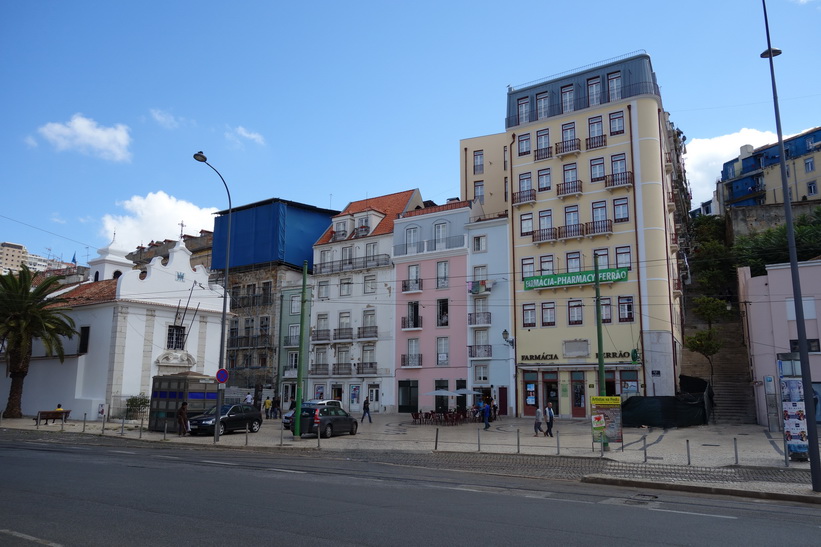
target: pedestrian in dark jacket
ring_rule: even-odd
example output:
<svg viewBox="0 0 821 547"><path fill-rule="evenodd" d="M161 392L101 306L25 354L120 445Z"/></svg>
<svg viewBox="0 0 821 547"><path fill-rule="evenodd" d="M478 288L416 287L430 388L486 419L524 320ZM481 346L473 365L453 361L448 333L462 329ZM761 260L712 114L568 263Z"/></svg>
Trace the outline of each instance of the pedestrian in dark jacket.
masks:
<svg viewBox="0 0 821 547"><path fill-rule="evenodd" d="M178 428L178 436L183 436L188 432L188 426L187 409L188 403L184 401L180 406L177 411L176 415Z"/></svg>
<svg viewBox="0 0 821 547"><path fill-rule="evenodd" d="M370 405L368 396L366 397L363 402L363 415L361 421L364 423L365 416L367 416L369 420L369 423L372 423L371 416L369 410Z"/></svg>
<svg viewBox="0 0 821 547"><path fill-rule="evenodd" d="M491 411L491 407L489 403L485 402L483 409L484 429L485 430L489 429L490 427L489 423Z"/></svg>

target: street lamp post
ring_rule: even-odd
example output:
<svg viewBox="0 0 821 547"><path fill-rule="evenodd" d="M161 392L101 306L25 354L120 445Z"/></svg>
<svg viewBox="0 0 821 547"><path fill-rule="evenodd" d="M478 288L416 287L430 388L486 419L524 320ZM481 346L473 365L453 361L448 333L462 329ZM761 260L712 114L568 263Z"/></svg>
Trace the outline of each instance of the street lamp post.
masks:
<svg viewBox="0 0 821 547"><path fill-rule="evenodd" d="M194 159L209 166L220 178L225 188L228 199L227 232L226 239L224 278L224 291L222 307L220 345L218 361L218 368L223 370L225 362L225 351L227 308L227 304L229 297L230 286L229 279L230 255L232 204L230 191L225 180L218 170L208 163L207 159L203 152L199 151L193 155ZM217 402L215 412L214 435L214 442L218 444L220 435L219 429L221 417L221 409L223 402L224 384L219 384Z"/></svg>
<svg viewBox="0 0 821 547"><path fill-rule="evenodd" d="M774 108L780 158L780 169L783 199L793 293L803 389L805 396L813 393L811 371L809 361L805 322L797 256L790 196L786 170L786 161L774 68L774 58L782 53L780 49L772 47L770 36L766 5L766 1L762 0L767 44L767 49L759 57L768 59L770 70ZM812 491L821 492L821 460L819 456L818 436L815 412L812 410L805 413L807 429L808 450L811 468Z"/></svg>

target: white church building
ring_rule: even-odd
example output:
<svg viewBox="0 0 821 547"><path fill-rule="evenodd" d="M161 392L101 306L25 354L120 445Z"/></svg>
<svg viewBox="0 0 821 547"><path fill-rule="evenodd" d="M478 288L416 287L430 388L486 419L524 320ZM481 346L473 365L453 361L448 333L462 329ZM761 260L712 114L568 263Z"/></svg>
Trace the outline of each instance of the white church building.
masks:
<svg viewBox="0 0 821 547"><path fill-rule="evenodd" d="M191 253L181 240L171 251L166 263L158 256L148 266L146 272L132 269L134 264L125 258L126 251L116 249L113 243L98 251L99 257L89 261L91 281L69 286L54 293L67 299L78 335L64 342L65 358L63 364L55 357L46 356L41 344L36 343L23 391L22 410L24 415L36 415L37 411L54 409L58 403L70 410L72 419L97 419L103 412L116 417L128 398L142 394L150 397L152 377L189 371L214 376L217 370L220 344L222 300L225 293L221 286L209 285L207 270L202 266L191 267ZM6 374L0 380L0 397L7 397L11 380Z"/></svg>

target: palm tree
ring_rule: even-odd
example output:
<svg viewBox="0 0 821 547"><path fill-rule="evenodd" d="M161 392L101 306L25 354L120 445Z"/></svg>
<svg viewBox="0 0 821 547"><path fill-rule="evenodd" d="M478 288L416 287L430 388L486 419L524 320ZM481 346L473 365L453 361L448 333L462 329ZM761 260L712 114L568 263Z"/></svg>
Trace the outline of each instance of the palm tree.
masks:
<svg viewBox="0 0 821 547"><path fill-rule="evenodd" d="M35 274L24 265L18 274L0 275L0 343L4 346L8 365L8 371L11 381L8 403L2 417L9 418L22 418L21 405L24 379L28 373L34 339L40 339L48 356L56 354L62 363L64 358L62 337L72 338L75 332L73 319L65 313L71 309L64 306L66 299L49 296L62 287L59 284L60 276L46 278L34 286Z"/></svg>

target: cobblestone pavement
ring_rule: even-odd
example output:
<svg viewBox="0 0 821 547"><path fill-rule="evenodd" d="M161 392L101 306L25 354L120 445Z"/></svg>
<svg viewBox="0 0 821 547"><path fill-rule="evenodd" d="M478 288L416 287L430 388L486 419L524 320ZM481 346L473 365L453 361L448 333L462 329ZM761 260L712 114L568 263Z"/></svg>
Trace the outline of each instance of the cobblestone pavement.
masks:
<svg viewBox="0 0 821 547"><path fill-rule="evenodd" d="M482 472L503 475L681 490L814 503L821 503L821 493L812 491L809 462L785 462L781 436L757 425L718 426L714 425L665 430L652 428L625 429L623 443L611 443L609 452L591 442L590 424L585 420L560 420L554 429L556 437L534 437L532 419L504 418L492 423L491 430L483 431L482 424L471 423L458 426L415 425L406 415L377 415L371 423L361 423L357 436L345 435L323 440L309 435L296 440L289 431L283 431L279 420L267 420L258 434L235 433L221 436L217 449L296 451L303 457L339 457L399 465ZM213 436L179 437L175 434L140 430L140 423L107 422L103 436L100 422L71 421L35 428L32 417L16 420L4 419L0 424L0 436L10 430L36 430L38 440L49 440L54 433L65 433L81 442L131 443L136 442L171 443L175 446L215 447Z"/></svg>

